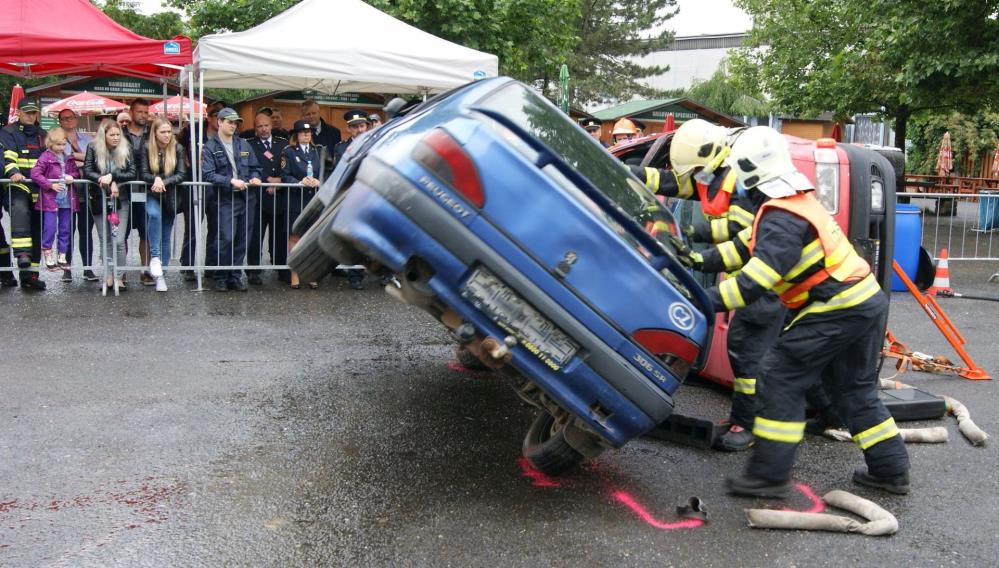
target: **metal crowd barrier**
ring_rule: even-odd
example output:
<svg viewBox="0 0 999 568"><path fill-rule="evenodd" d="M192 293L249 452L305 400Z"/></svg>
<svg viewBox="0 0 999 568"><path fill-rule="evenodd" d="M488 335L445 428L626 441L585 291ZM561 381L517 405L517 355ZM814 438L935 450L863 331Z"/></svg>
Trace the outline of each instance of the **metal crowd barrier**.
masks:
<svg viewBox="0 0 999 568"><path fill-rule="evenodd" d="M921 234L921 245L935 258L945 247L948 252L948 258L953 261L968 260L999 260L999 193L956 194L946 193L907 193L896 194L901 203L905 197L909 205L919 207Z"/></svg>
<svg viewBox="0 0 999 568"><path fill-rule="evenodd" d="M134 181L120 184L116 210L120 217L119 227L113 227L105 221L110 197L91 180L77 179L73 183L79 202L79 212L72 215L67 261L71 272L93 271L100 279L102 294L119 293L119 281L126 273L148 271L148 256L144 265L140 260L137 216L141 215L147 244L151 226L158 222L162 243L169 243L169 258L164 260L164 272L191 271L196 275L197 290L203 290L203 279L217 271L240 271L287 270L288 238L295 219L308 202L304 185L299 184L265 183L247 188L248 206L246 222L241 227L235 210L217 206L212 184L207 182L185 182L179 185L186 191L169 190L162 194L161 201L171 200L173 219L169 220L162 215L151 220L146 207L150 197L146 182ZM0 243L0 250L11 243L12 191L23 191L8 187L9 179L0 179L2 224L5 243ZM31 204L31 214L38 224L38 230L33 229L32 240L39 238L46 228L46 217L36 210L34 200ZM235 227L228 247L224 247L215 237L220 227ZM45 268L40 242L34 242L39 262L27 270L43 272ZM0 267L0 272L18 272L17 260L10 251L10 267ZM122 240L126 253L125 263L119 261L119 247L114 245ZM242 255L242 262L219 262ZM57 251L59 238L57 234L51 248ZM100 198L92 201L89 197L96 190Z"/></svg>

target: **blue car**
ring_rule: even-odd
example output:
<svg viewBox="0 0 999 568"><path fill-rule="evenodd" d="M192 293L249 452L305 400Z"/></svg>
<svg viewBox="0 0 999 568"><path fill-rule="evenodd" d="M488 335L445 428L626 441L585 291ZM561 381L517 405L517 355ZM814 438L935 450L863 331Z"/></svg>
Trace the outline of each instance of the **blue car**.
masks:
<svg viewBox="0 0 999 568"><path fill-rule="evenodd" d="M526 86L506 77L468 84L410 109L354 143L294 229L303 236L288 261L306 282L324 274L332 263L363 264L369 272L393 281L385 290L399 299L427 311L447 327L456 341L484 365L509 377L519 396L540 410L524 439L523 454L540 470L554 475L644 434L671 415L675 390L706 354L713 312L706 294L674 256L667 237L680 234L674 218L629 171L552 104Z"/></svg>

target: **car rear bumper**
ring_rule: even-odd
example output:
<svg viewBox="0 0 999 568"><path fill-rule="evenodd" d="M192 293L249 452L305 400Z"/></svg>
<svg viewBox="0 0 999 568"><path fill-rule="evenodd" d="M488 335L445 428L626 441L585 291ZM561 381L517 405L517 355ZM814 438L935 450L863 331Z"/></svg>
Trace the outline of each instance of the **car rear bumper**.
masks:
<svg viewBox="0 0 999 568"><path fill-rule="evenodd" d="M620 335L620 344L613 347L599 338L526 275L481 241L475 233L431 198L401 177L394 183L370 183L362 173L350 188L332 221L320 229L319 243L330 251L337 239L348 240L361 251L398 273L414 255L428 262L436 273L428 284L439 299L477 328L481 334L502 337L506 334L490 319L459 295L472 266L483 265L581 345L579 353L557 372L521 346L512 349L514 366L537 384L564 408L582 419L611 444L618 446L647 431L668 417L673 409L672 394L679 382L661 386L640 372L614 349L629 344L630 339ZM602 408L600 413L593 411L595 402Z"/></svg>

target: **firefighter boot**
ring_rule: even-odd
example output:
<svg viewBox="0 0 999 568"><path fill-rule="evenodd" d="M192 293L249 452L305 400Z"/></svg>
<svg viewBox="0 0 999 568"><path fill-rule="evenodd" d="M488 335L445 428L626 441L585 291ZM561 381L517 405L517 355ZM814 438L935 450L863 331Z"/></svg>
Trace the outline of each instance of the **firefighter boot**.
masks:
<svg viewBox="0 0 999 568"><path fill-rule="evenodd" d="M26 271L22 271L20 274L20 282L22 289L29 290L42 291L46 289L46 283L40 279L38 272Z"/></svg>
<svg viewBox="0 0 999 568"><path fill-rule="evenodd" d="M715 441L715 448L724 451L735 452L748 450L754 444L754 438L751 431L733 423L728 430Z"/></svg>
<svg viewBox="0 0 999 568"><path fill-rule="evenodd" d="M742 496L784 498L792 485L789 481L780 482L757 477L743 473L726 477L725 486L728 493L733 495Z"/></svg>
<svg viewBox="0 0 999 568"><path fill-rule="evenodd" d="M864 468L859 468L854 471L853 478L853 482L867 487L881 489L890 493L901 495L905 495L909 493L909 478L908 473L903 473L898 475L886 477L876 476L870 473Z"/></svg>
<svg viewBox="0 0 999 568"><path fill-rule="evenodd" d="M18 286L17 280L14 276L13 273L5 271L6 272L0 272L0 287L9 288Z"/></svg>

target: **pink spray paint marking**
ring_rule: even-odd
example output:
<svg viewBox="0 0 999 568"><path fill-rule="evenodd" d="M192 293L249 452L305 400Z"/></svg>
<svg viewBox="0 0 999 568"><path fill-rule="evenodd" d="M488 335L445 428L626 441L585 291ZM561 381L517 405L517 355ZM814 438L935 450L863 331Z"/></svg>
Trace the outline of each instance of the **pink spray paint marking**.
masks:
<svg viewBox="0 0 999 568"><path fill-rule="evenodd" d="M561 483L552 479L544 473L538 470L524 457L517 458L517 463L521 469L522 475L532 480L532 486L537 487L560 487Z"/></svg>
<svg viewBox="0 0 999 568"><path fill-rule="evenodd" d="M459 362L455 360L449 360L447 364L447 368L452 371L461 373L468 374L472 373L472 371L464 366Z"/></svg>
<svg viewBox="0 0 999 568"><path fill-rule="evenodd" d="M798 512L813 513L822 513L825 509L825 504L810 487L803 483L795 482L795 486L812 504L811 508ZM787 508L783 508L784 511L796 511L796 509Z"/></svg>
<svg viewBox="0 0 999 568"><path fill-rule="evenodd" d="M655 528L663 530L691 529L700 527L704 525L704 521L697 519L686 519L670 523L661 521L654 517L627 492L618 490L611 493L611 497L628 508L645 523Z"/></svg>

